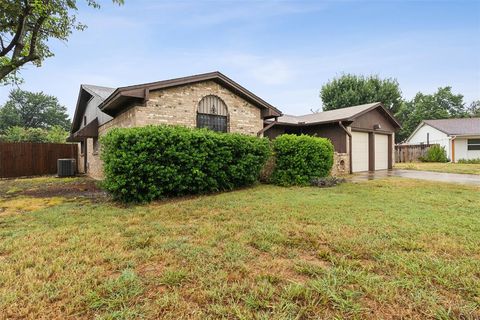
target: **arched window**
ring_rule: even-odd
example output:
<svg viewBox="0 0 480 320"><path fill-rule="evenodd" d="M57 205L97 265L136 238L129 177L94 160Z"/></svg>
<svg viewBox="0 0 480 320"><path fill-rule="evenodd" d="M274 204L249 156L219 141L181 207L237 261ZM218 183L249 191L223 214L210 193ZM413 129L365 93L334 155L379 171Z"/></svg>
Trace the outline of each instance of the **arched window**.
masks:
<svg viewBox="0 0 480 320"><path fill-rule="evenodd" d="M208 95L203 98L199 103L197 111L197 128L207 128L215 131L224 132L228 132L228 112L227 107L223 100L217 96L213 95Z"/></svg>

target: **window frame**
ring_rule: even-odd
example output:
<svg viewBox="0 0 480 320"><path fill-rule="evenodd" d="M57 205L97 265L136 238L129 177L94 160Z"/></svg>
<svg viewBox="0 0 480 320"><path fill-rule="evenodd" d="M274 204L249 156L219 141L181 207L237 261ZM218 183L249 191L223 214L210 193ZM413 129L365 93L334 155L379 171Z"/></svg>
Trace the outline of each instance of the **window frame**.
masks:
<svg viewBox="0 0 480 320"><path fill-rule="evenodd" d="M480 138L473 138L471 139L467 139L467 151L480 151Z"/></svg>
<svg viewBox="0 0 480 320"><path fill-rule="evenodd" d="M200 100L197 105L196 120L196 128L206 128L213 131L217 132L228 133L230 130L230 120L229 116L228 107L224 101L219 96L210 94L203 97ZM212 107L205 112L205 104L206 102L208 107L209 100L210 98L210 103ZM222 108L219 115L218 108L220 105ZM213 97L214 101L211 101Z"/></svg>
<svg viewBox="0 0 480 320"><path fill-rule="evenodd" d="M228 116L217 115L213 114L209 114L197 112L197 128L206 128L216 132L220 132L227 133L228 131ZM218 122L219 118L220 119L225 122L220 125L225 127L217 130L219 126L219 124L214 122Z"/></svg>

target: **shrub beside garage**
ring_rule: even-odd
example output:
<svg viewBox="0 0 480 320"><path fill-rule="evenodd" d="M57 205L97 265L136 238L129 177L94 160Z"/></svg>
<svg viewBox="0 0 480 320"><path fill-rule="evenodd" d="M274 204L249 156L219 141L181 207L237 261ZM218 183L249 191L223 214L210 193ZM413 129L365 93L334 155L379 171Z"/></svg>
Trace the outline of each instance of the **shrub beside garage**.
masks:
<svg viewBox="0 0 480 320"><path fill-rule="evenodd" d="M328 139L304 135L293 135L285 134L280 136L273 141L273 148L275 160L275 166L270 180L272 183L283 186L298 185L310 185L314 179L322 178L329 175L333 164L334 148L332 144Z"/></svg>
<svg viewBox="0 0 480 320"><path fill-rule="evenodd" d="M206 193L229 190L240 187L251 185L257 181L261 170L271 153L269 140L240 134L219 133L203 129L192 129L179 126L148 126L136 128L115 128L108 132L101 140L105 179L103 183L104 188L113 195L115 199L127 202L144 202L171 196Z"/></svg>

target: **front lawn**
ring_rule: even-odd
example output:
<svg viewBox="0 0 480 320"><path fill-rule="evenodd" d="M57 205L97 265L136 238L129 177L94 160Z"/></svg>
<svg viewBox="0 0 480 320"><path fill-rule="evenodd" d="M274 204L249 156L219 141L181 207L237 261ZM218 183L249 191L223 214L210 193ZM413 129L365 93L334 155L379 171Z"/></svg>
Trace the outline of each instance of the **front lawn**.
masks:
<svg viewBox="0 0 480 320"><path fill-rule="evenodd" d="M393 167L400 169L414 170L427 171L441 172L450 173L473 174L480 175L480 164L471 164L449 163L441 163L414 162L410 163L396 163Z"/></svg>
<svg viewBox="0 0 480 320"><path fill-rule="evenodd" d="M87 179L63 179L0 181L0 318L75 318L124 319L128 318L205 319L322 319L326 318L417 319L480 318L480 187L433 183L396 178L358 183L347 183L334 188L286 188L264 185L238 191L207 196L183 198L150 204L124 207L111 202Z"/></svg>

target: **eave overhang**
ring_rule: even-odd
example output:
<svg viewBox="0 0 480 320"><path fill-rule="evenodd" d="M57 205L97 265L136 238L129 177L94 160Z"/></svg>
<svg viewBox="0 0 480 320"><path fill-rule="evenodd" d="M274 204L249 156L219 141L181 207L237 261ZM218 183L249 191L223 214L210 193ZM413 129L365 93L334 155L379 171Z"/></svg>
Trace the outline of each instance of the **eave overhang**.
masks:
<svg viewBox="0 0 480 320"><path fill-rule="evenodd" d="M79 130L73 133L67 138L67 142L80 142L87 138L97 138L98 136L98 118L95 118L95 119Z"/></svg>
<svg viewBox="0 0 480 320"><path fill-rule="evenodd" d="M266 119L278 117L282 115L281 111L276 108L226 76L219 72L212 72L203 74L180 78L144 84L118 88L104 101L99 106L100 110L108 115L113 116L122 112L127 102L131 101L146 102L149 98L149 92L151 91L186 85L210 80L215 82L226 88L261 109L261 115L262 119Z"/></svg>

